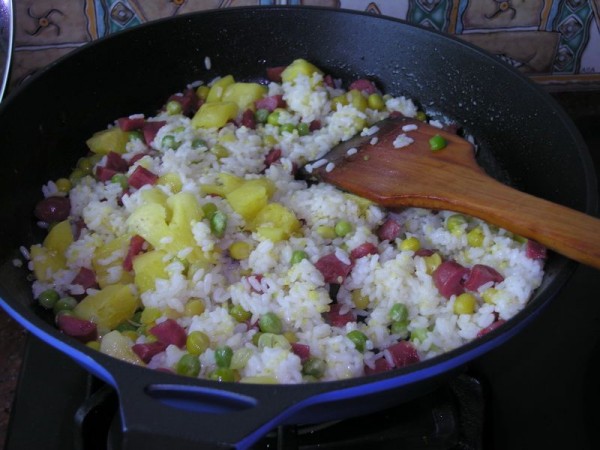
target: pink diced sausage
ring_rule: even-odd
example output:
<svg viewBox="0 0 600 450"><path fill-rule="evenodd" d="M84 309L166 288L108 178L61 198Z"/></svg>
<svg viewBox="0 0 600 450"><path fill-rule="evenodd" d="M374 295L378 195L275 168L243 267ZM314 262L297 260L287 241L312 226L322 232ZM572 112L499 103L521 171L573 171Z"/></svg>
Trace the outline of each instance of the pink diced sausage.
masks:
<svg viewBox="0 0 600 450"><path fill-rule="evenodd" d="M150 122L145 122L142 128L142 131L146 144L150 145L155 138L158 132L166 123L166 121L148 121Z"/></svg>
<svg viewBox="0 0 600 450"><path fill-rule="evenodd" d="M496 283L501 282L505 279L500 273L490 266L480 264L476 264L470 270L464 282L464 288L471 291L476 291L481 286L491 282Z"/></svg>
<svg viewBox="0 0 600 450"><path fill-rule="evenodd" d="M145 122L144 117L133 117L135 118L128 117L124 117L117 120L117 124L122 131L132 131L140 129L144 126Z"/></svg>
<svg viewBox="0 0 600 450"><path fill-rule="evenodd" d="M388 218L378 229L377 234L380 240L387 240L391 241L397 238L400 234L401 230L401 226L399 222L392 218Z"/></svg>
<svg viewBox="0 0 600 450"><path fill-rule="evenodd" d="M546 247L539 243L530 239L526 242L526 256L531 259L545 259L547 255L547 251Z"/></svg>
<svg viewBox="0 0 600 450"><path fill-rule="evenodd" d="M451 260L441 263L432 274L432 277L435 285L441 295L448 299L453 295L461 295L465 290L463 283L463 279L468 275L469 270L456 262Z"/></svg>
<svg viewBox="0 0 600 450"><path fill-rule="evenodd" d="M116 171L121 173L126 172L129 166L128 162L124 160L120 154L110 151L106 156L106 160L105 167Z"/></svg>
<svg viewBox="0 0 600 450"><path fill-rule="evenodd" d="M82 286L84 290L91 288L95 288L98 286L95 272L90 269L85 267L81 267L79 271L75 277L70 284Z"/></svg>
<svg viewBox="0 0 600 450"><path fill-rule="evenodd" d="M159 177L157 175L141 166L137 166L133 172L130 176L128 182L131 187L138 189L145 185L150 184L152 185L156 183Z"/></svg>
<svg viewBox="0 0 600 450"><path fill-rule="evenodd" d="M506 321L502 319L497 320L487 327L482 329L477 333L477 337L481 337L494 330L504 324Z"/></svg>
<svg viewBox="0 0 600 450"><path fill-rule="evenodd" d="M341 284L350 272L352 267L351 264L347 264L338 259L334 252L322 257L315 263L315 267L320 271L323 276L326 283Z"/></svg>
<svg viewBox="0 0 600 450"><path fill-rule="evenodd" d="M264 161L266 168L270 167L273 164L280 160L281 156L282 156L282 152L280 148L272 148L267 154Z"/></svg>
<svg viewBox="0 0 600 450"><path fill-rule="evenodd" d="M136 344L135 343L132 347L133 352L145 363L147 363L157 354L163 352L167 348L167 344L159 341L155 341L155 342Z"/></svg>
<svg viewBox="0 0 600 450"><path fill-rule="evenodd" d="M297 343L291 343L291 349L293 353L299 357L302 362L306 361L310 356L310 346L305 344Z"/></svg>
<svg viewBox="0 0 600 450"><path fill-rule="evenodd" d="M104 166L100 166L96 167L96 179L99 181L103 182L110 181L115 174L119 173L115 170Z"/></svg>
<svg viewBox="0 0 600 450"><path fill-rule="evenodd" d="M395 367L399 368L408 365L416 363L420 361L420 358L416 349L413 344L407 341L401 341L386 348L391 356L394 363Z"/></svg>
<svg viewBox="0 0 600 450"><path fill-rule="evenodd" d="M367 365L364 366L364 370L366 375L376 374L379 373L386 372L393 369L395 367L389 363L387 359L383 357L381 357L374 362L374 368Z"/></svg>
<svg viewBox="0 0 600 450"><path fill-rule="evenodd" d="M378 91L374 83L369 80L365 79L358 79L350 84L348 90L352 90L355 89L362 92L369 94L377 93Z"/></svg>
<svg viewBox="0 0 600 450"><path fill-rule="evenodd" d="M344 327L347 323L356 322L356 317L352 311L353 310L349 310L343 314L339 311L341 311L343 305L335 303L330 305L330 310L325 314L325 318L328 324L335 327Z"/></svg>
<svg viewBox="0 0 600 450"><path fill-rule="evenodd" d="M90 321L84 320L71 315L63 314L57 315L57 323L58 327L64 334L72 337L84 343L96 340L98 336L96 324Z"/></svg>
<svg viewBox="0 0 600 450"><path fill-rule="evenodd" d="M152 334L161 342L168 345L175 345L180 348L185 346L187 337L184 329L173 319L168 319L152 327L149 331Z"/></svg>
<svg viewBox="0 0 600 450"><path fill-rule="evenodd" d="M127 254L123 261L122 266L124 270L129 271L133 269L133 258L143 251L143 247L145 242L144 238L138 235L134 235L130 240Z"/></svg>
<svg viewBox="0 0 600 450"><path fill-rule="evenodd" d="M287 66L278 66L276 67L270 67L266 69L267 78L271 81L281 83L282 81L281 75L284 70L285 70Z"/></svg>
<svg viewBox="0 0 600 450"><path fill-rule="evenodd" d="M287 105L283 99L283 95L276 95L265 97L255 101L255 105L257 109L265 109L271 112L278 108L285 108Z"/></svg>
<svg viewBox="0 0 600 450"><path fill-rule="evenodd" d="M377 254L378 250L377 246L371 243L366 242L353 249L350 253L351 260L356 260L368 255Z"/></svg>

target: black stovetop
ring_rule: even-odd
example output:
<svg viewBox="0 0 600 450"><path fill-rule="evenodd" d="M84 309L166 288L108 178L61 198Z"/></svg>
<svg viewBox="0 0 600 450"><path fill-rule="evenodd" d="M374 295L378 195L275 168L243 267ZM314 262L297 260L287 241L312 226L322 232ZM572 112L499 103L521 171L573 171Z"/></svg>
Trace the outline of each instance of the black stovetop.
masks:
<svg viewBox="0 0 600 450"><path fill-rule="evenodd" d="M453 380L425 397L376 414L340 422L298 427L279 427L257 444L256 448L346 449L373 448L385 449L412 448L476 450L549 449L600 449L600 436L596 430L600 420L600 325L600 271L580 265L569 282L553 302L524 330L505 344L475 361ZM118 401L112 389L92 377L65 356L33 337L29 336L9 427L5 450L37 448L61 450L119 448ZM596 168L600 174L600 92L572 95L558 93L556 97L575 121L590 149Z"/></svg>

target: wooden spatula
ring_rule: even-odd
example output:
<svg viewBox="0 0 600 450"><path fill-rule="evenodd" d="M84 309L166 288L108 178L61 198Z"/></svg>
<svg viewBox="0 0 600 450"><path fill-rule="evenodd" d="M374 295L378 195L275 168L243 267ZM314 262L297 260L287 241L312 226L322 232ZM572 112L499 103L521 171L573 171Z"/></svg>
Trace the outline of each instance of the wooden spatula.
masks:
<svg viewBox="0 0 600 450"><path fill-rule="evenodd" d="M473 146L463 138L414 119L400 118L384 120L376 125L380 129L373 135L356 137L335 147L322 160L306 165L303 170L312 178L330 183L340 188L390 208L411 206L455 211L478 217L488 222L534 240L559 253L584 264L600 269L600 220L574 210L516 190L492 178L477 164ZM429 139L438 134L448 143L442 150L432 151ZM413 142L397 149L398 143L407 138ZM406 138L397 140L403 133Z"/></svg>

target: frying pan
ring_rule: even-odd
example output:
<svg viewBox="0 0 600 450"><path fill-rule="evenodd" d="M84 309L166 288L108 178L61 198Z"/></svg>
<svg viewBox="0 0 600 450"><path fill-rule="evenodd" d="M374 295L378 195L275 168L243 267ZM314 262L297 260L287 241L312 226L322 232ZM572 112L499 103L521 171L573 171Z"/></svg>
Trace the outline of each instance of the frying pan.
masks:
<svg viewBox="0 0 600 450"><path fill-rule="evenodd" d="M43 237L31 213L41 197L40 185L67 173L85 151L85 139L117 118L134 113L154 114L168 96L196 79L209 80L218 75L232 74L240 81L264 80L266 67L284 65L301 56L337 78L348 80L364 77L372 78L383 91L416 99L430 113L443 113L461 124L479 142L478 161L491 175L524 191L590 214L596 212L596 181L589 155L579 134L552 98L524 77L485 52L453 38L394 19L349 11L304 7L261 7L214 10L158 21L99 40L69 54L12 92L0 108L2 166L0 180L0 305L34 335L69 355L87 370L116 388L119 395L124 448L162 448L175 444L182 448L210 448L247 447L280 423L302 423L338 419L386 408L430 391L479 356L506 341L526 326L551 300L576 267L573 262L552 253L547 260L545 279L525 309L497 330L458 349L416 365L381 374L349 380L298 385L251 385L192 379L133 366L94 351L55 330L51 319L33 302L27 270L13 262L20 257L18 248L40 241Z"/></svg>

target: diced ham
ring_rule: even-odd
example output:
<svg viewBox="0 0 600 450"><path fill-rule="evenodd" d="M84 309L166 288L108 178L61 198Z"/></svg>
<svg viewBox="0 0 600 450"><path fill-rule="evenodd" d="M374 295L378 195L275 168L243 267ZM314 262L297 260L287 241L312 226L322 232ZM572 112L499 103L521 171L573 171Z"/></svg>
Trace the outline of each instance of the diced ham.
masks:
<svg viewBox="0 0 600 450"><path fill-rule="evenodd" d="M312 132L321 129L322 125L320 120L316 119L312 121L311 121L309 125L309 131Z"/></svg>
<svg viewBox="0 0 600 450"><path fill-rule="evenodd" d="M526 242L526 257L533 259L545 259L547 255L547 251L546 247L539 243L530 239Z"/></svg>
<svg viewBox="0 0 600 450"><path fill-rule="evenodd" d="M134 155L129 159L129 166L135 165L134 164L145 156L146 156L150 153L146 153L142 152Z"/></svg>
<svg viewBox="0 0 600 450"><path fill-rule="evenodd" d="M96 179L99 181L103 182L110 181L115 174L119 173L115 170L104 166L97 166L96 169Z"/></svg>
<svg viewBox="0 0 600 450"><path fill-rule="evenodd" d="M298 356L302 362L306 361L310 356L310 346L305 344L297 343L291 343L291 348L292 352Z"/></svg>
<svg viewBox="0 0 600 450"><path fill-rule="evenodd" d="M264 162L264 163L267 169L269 167L273 164L280 160L281 156L282 156L282 152L280 148L272 148L267 154L265 157Z"/></svg>
<svg viewBox="0 0 600 450"><path fill-rule="evenodd" d="M282 81L281 76L282 72L286 69L287 66L279 66L275 67L267 67L266 72L268 80L279 83L283 82Z"/></svg>
<svg viewBox="0 0 600 450"><path fill-rule="evenodd" d="M68 197L50 196L38 202L34 210L34 215L40 220L47 223L59 222L67 219L70 213L71 205Z"/></svg>
<svg viewBox="0 0 600 450"><path fill-rule="evenodd" d="M180 103L182 110L182 114L188 116L194 113L198 110L201 105L201 100L196 93L194 89L189 88L184 91L183 94L175 94L169 97L167 101L175 101Z"/></svg>
<svg viewBox="0 0 600 450"><path fill-rule="evenodd" d="M337 257L335 253L331 253L322 257L315 263L315 267L320 271L323 276L326 283L341 284L351 271L352 266L343 262Z"/></svg>
<svg viewBox="0 0 600 450"><path fill-rule="evenodd" d="M348 90L352 90L355 89L362 92L369 94L377 93L378 91L374 83L369 80L365 79L358 79L353 82L349 85Z"/></svg>
<svg viewBox="0 0 600 450"><path fill-rule="evenodd" d="M351 260L359 259L365 256L378 253L378 249L376 245L372 244L373 243L366 242L353 249L350 253Z"/></svg>
<svg viewBox="0 0 600 450"><path fill-rule="evenodd" d="M387 359L383 357L377 359L374 363L374 368L367 365L364 366L365 375L377 374L378 373L386 372L393 369L395 367L389 363Z"/></svg>
<svg viewBox="0 0 600 450"><path fill-rule="evenodd" d="M138 235L134 235L130 240L128 251L126 257L124 258L122 266L124 270L129 271L133 270L133 261L134 257L141 253L143 251L143 247L145 242L144 238Z"/></svg>
<svg viewBox="0 0 600 450"><path fill-rule="evenodd" d="M400 111L393 111L389 113L389 118L393 119L405 117Z"/></svg>
<svg viewBox="0 0 600 450"><path fill-rule="evenodd" d="M166 123L166 121L149 121L145 122L142 128L144 139L147 145L150 145L156 136L158 132Z"/></svg>
<svg viewBox="0 0 600 450"><path fill-rule="evenodd" d="M441 263L435 270L432 275L434 283L441 295L448 299L453 295L457 295L462 294L465 290L463 283L464 278L468 275L469 270L456 262L451 260L449 260Z"/></svg>
<svg viewBox="0 0 600 450"><path fill-rule="evenodd" d="M413 344L408 341L400 341L386 348L391 356L393 361L396 368L404 367L404 366L416 363L420 361L420 358L416 349Z"/></svg>
<svg viewBox="0 0 600 450"><path fill-rule="evenodd" d="M145 185L150 184L152 185L156 183L159 177L157 175L141 166L138 165L130 176L128 182L131 187L138 189Z"/></svg>
<svg viewBox="0 0 600 450"><path fill-rule="evenodd" d="M243 126L250 129L255 129L256 127L256 123L254 114L254 110L248 109L243 112L243 113L239 121L239 126Z"/></svg>
<svg viewBox="0 0 600 450"><path fill-rule="evenodd" d="M106 160L105 167L116 171L121 173L126 172L129 166L128 162L124 160L120 154L110 151L106 156Z"/></svg>
<svg viewBox="0 0 600 450"><path fill-rule="evenodd" d="M333 78L330 74L328 74L324 76L323 80L325 85L332 88L335 88L335 84Z"/></svg>
<svg viewBox="0 0 600 450"><path fill-rule="evenodd" d="M287 105L283 99L283 95L277 94L279 95L274 95L266 97L260 99L255 101L256 109L265 109L271 112L278 108L285 108Z"/></svg>
<svg viewBox="0 0 600 450"><path fill-rule="evenodd" d="M95 272L90 269L85 267L81 267L79 271L71 283L73 285L79 285L85 290L92 288L97 288L98 286Z"/></svg>
<svg viewBox="0 0 600 450"><path fill-rule="evenodd" d="M161 342L168 345L175 345L181 348L185 346L187 337L184 328L179 325L174 319L168 319L152 327L149 332L157 338Z"/></svg>
<svg viewBox="0 0 600 450"><path fill-rule="evenodd" d="M391 241L395 239L400 235L401 229L401 224L394 219L389 216L379 228L377 234L380 240L386 240Z"/></svg>
<svg viewBox="0 0 600 450"><path fill-rule="evenodd" d="M471 291L476 291L480 287L490 282L496 283L504 281L504 277L500 273L490 266L480 264L476 264L470 270L464 282L464 288Z"/></svg>
<svg viewBox="0 0 600 450"><path fill-rule="evenodd" d="M167 348L167 344L159 341L155 341L155 342L135 344L132 347L133 352L145 363L147 363L157 354L163 352Z"/></svg>
<svg viewBox="0 0 600 450"><path fill-rule="evenodd" d="M504 319L499 319L497 320L487 327L482 329L477 333L477 337L481 337L494 330L502 325L506 322Z"/></svg>
<svg viewBox="0 0 600 450"><path fill-rule="evenodd" d="M414 257L415 256L425 257L433 255L435 253L433 250L429 249L422 248L415 251Z"/></svg>
<svg viewBox="0 0 600 450"><path fill-rule="evenodd" d="M344 327L347 323L356 322L356 317L351 309L341 315L341 310L343 305L339 304L331 304L330 309L325 315L326 322L332 326L337 327Z"/></svg>
<svg viewBox="0 0 600 450"><path fill-rule="evenodd" d="M132 131L141 129L145 123L145 118L141 116L139 117L133 117L135 118L128 117L124 117L117 120L117 124L122 131Z"/></svg>
<svg viewBox="0 0 600 450"><path fill-rule="evenodd" d="M98 337L97 328L96 324L90 321L81 319L71 315L65 314L59 314L57 317L57 323L58 327L64 334L72 337L84 343L96 340Z"/></svg>

